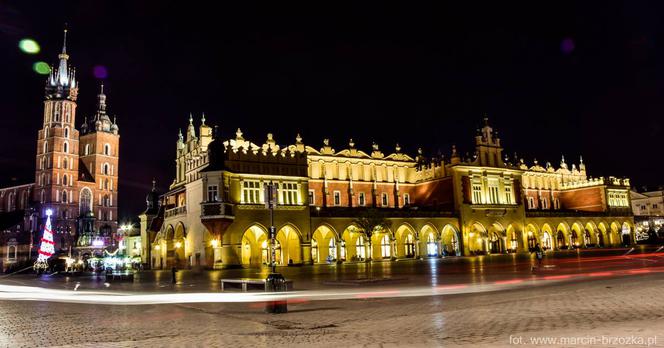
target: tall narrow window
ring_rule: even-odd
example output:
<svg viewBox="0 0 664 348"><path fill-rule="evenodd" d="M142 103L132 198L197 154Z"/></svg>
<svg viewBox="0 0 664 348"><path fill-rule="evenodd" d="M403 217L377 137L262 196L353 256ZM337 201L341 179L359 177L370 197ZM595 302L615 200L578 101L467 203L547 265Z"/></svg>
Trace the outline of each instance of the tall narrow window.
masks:
<svg viewBox="0 0 664 348"><path fill-rule="evenodd" d="M404 193L403 197L404 203L405 206L410 205L410 197L408 193Z"/></svg>
<svg viewBox="0 0 664 348"><path fill-rule="evenodd" d="M67 142L64 142L63 145L63 151L64 153L68 153L69 151L69 147Z"/></svg>
<svg viewBox="0 0 664 348"><path fill-rule="evenodd" d="M382 206L383 206L387 207L389 204L388 196L387 193L382 193Z"/></svg>
<svg viewBox="0 0 664 348"><path fill-rule="evenodd" d="M544 209L548 209L548 200L545 198L541 198L541 208Z"/></svg>
<svg viewBox="0 0 664 348"><path fill-rule="evenodd" d="M218 200L218 186L216 185L210 185L208 186L207 197L207 201L210 202L217 202Z"/></svg>
<svg viewBox="0 0 664 348"><path fill-rule="evenodd" d="M381 242L381 254L382 258L389 258L391 255L391 249L390 240L387 234L386 234L382 237Z"/></svg>
<svg viewBox="0 0 664 348"><path fill-rule="evenodd" d="M365 194L364 192L360 192L358 198L358 205L360 206L364 206L366 205Z"/></svg>
<svg viewBox="0 0 664 348"><path fill-rule="evenodd" d="M482 202L482 188L481 184L477 183L474 183L472 187L472 199L474 204L481 204Z"/></svg>
<svg viewBox="0 0 664 348"><path fill-rule="evenodd" d="M334 191L333 196L334 194L334 205L336 206L340 206L341 204L341 196L340 191Z"/></svg>
<svg viewBox="0 0 664 348"><path fill-rule="evenodd" d="M314 190L309 190L308 193L308 204L311 205L315 205L315 194Z"/></svg>
<svg viewBox="0 0 664 348"><path fill-rule="evenodd" d="M532 196L528 196L528 208L531 209L535 209L535 207L534 198Z"/></svg>
<svg viewBox="0 0 664 348"><path fill-rule="evenodd" d="M86 144L84 148L84 155L86 155L86 156L90 154L90 144Z"/></svg>
<svg viewBox="0 0 664 348"><path fill-rule="evenodd" d="M513 203L512 194L512 189L511 184L506 184L505 189L505 196L506 204L511 204Z"/></svg>
<svg viewBox="0 0 664 348"><path fill-rule="evenodd" d="M105 144L104 147L104 155L109 156L110 156L111 152L110 146L109 144Z"/></svg>
<svg viewBox="0 0 664 348"><path fill-rule="evenodd" d="M496 179L489 179L488 183L489 195L489 202L492 204L499 204L500 202L499 197L499 193L498 180Z"/></svg>
<svg viewBox="0 0 664 348"><path fill-rule="evenodd" d="M366 256L366 252L364 244L364 239L363 235L361 235L357 238L356 243L356 250L357 258L361 260L364 260Z"/></svg>
<svg viewBox="0 0 664 348"><path fill-rule="evenodd" d="M69 138L69 129L67 126L64 130L64 136L65 138Z"/></svg>

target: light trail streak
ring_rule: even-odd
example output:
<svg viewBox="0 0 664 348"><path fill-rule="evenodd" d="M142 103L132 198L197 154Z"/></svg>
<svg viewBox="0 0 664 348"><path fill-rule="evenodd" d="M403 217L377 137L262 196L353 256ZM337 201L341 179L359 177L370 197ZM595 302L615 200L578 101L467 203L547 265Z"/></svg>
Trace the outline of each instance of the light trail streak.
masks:
<svg viewBox="0 0 664 348"><path fill-rule="evenodd" d="M42 301L102 305L144 305L167 304L200 303L262 303L274 301L287 301L291 303L303 303L311 301L361 299L418 297L507 290L519 287L549 284L556 281L579 280L585 278L594 278L602 276L631 276L651 273L664 272L664 267L651 267L609 272L598 272L541 276L535 276L481 283L457 284L382 289L370 288L349 290L343 289L292 291L293 292L275 293L257 292L253 293L213 292L183 293L148 293L97 291L80 291L52 289L37 287L0 284L0 300Z"/></svg>

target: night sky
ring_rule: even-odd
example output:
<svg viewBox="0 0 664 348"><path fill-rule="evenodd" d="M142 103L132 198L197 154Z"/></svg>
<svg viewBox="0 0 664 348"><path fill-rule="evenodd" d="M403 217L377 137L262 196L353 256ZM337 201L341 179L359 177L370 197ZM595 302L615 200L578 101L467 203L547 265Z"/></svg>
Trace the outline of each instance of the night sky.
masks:
<svg viewBox="0 0 664 348"><path fill-rule="evenodd" d="M120 219L133 217L144 208L144 199L154 176L162 193L174 178L174 157L178 128L186 128L190 111L194 113L197 125L205 111L208 124L218 124L224 138L232 137L239 126L247 139L262 144L270 131L279 144L291 144L299 131L307 144L320 149L324 137L329 137L334 148L341 151L352 137L361 148L369 151L372 140L380 144L382 152L391 153L397 141L411 155L421 145L427 154L449 154L452 143L471 154L474 134L485 112L498 132L509 155L515 151L529 163L535 158L558 165L562 153L574 164L582 154L590 175L631 176L634 186L663 184L661 117L664 113L663 2L530 2L523 4L499 2L444 6L364 4L320 6L258 6L232 7L223 3L176 2L182 6L130 1L20 1L0 3L0 138L1 176L34 180L35 139L41 124L45 77L32 71L32 64L39 59L55 65L61 47L64 22L69 25L68 52L80 83L77 125L94 111L100 80L93 76L93 66L106 66L109 75L104 81L110 115L117 115L121 135L120 186ZM43 50L35 56L20 52L16 43L26 36L39 42Z"/></svg>

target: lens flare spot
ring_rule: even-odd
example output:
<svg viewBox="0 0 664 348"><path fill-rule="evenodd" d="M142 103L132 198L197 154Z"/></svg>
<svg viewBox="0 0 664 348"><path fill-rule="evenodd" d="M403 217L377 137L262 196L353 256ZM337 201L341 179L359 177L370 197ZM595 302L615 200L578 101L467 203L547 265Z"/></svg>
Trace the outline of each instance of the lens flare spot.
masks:
<svg viewBox="0 0 664 348"><path fill-rule="evenodd" d="M561 41L560 48L563 54L570 54L574 51L575 47L575 44L572 38L566 38Z"/></svg>
<svg viewBox="0 0 664 348"><path fill-rule="evenodd" d="M40 52L40 48L39 44L35 41L31 39L27 38L20 40L18 46L21 51L28 54L36 54Z"/></svg>
<svg viewBox="0 0 664 348"><path fill-rule="evenodd" d="M50 68L48 64L42 61L38 61L40 62L35 62L33 65L33 70L39 74L44 75L46 75L50 73Z"/></svg>
<svg viewBox="0 0 664 348"><path fill-rule="evenodd" d="M104 79L108 77L108 71L106 67L102 65L97 65L93 67L93 74L96 78L100 79Z"/></svg>

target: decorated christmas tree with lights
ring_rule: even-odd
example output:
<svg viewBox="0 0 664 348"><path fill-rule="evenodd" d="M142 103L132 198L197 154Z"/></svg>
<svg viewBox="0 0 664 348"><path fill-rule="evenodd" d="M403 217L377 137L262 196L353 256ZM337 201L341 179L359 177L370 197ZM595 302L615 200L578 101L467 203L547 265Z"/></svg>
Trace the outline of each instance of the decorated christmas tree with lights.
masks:
<svg viewBox="0 0 664 348"><path fill-rule="evenodd" d="M38 252L38 258L35 263L33 267L36 271L42 271L48 269L48 259L55 253L54 247L54 243L53 236L51 228L51 217L52 212L49 208L46 212L47 218L42 237L40 246Z"/></svg>

